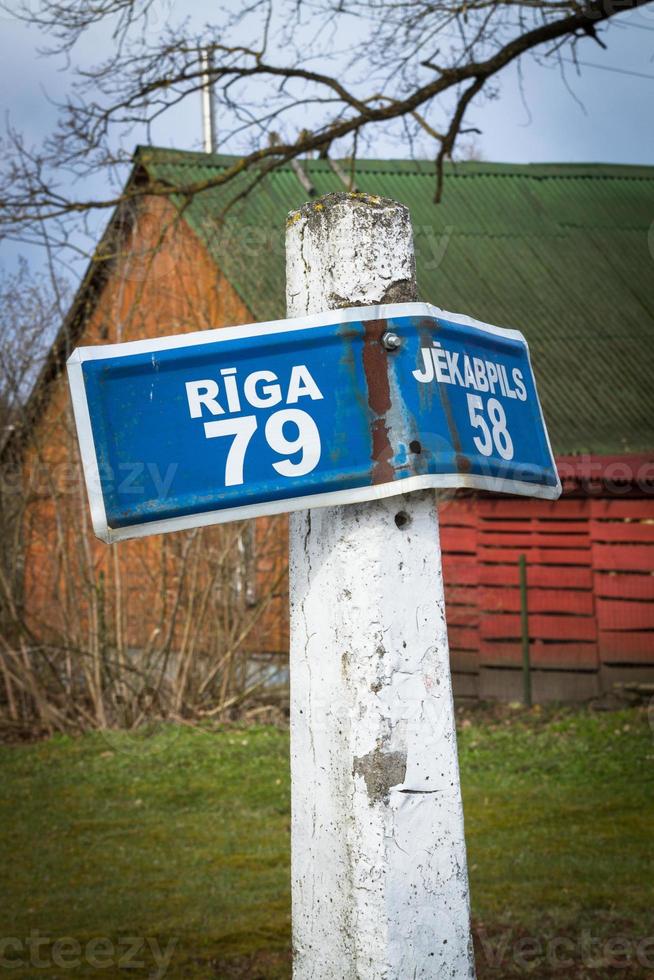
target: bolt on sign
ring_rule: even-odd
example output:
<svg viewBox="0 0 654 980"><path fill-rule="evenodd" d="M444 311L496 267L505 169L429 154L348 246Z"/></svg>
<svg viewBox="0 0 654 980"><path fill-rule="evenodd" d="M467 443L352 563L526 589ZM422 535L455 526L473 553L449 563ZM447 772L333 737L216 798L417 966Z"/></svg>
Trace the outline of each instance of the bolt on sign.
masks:
<svg viewBox="0 0 654 980"><path fill-rule="evenodd" d="M364 501L420 489L465 487L556 499L561 489L535 385L526 341L519 331L502 329L421 302L332 311L311 316L75 350L68 361L68 374L95 534L109 541L312 507Z"/></svg>

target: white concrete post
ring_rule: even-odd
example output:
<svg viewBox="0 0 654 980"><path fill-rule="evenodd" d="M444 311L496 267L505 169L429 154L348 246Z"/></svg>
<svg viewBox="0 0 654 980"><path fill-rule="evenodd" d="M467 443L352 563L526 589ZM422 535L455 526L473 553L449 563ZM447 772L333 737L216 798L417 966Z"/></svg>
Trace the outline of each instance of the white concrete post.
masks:
<svg viewBox="0 0 654 980"><path fill-rule="evenodd" d="M290 531L292 854L294 980L414 980L418 978L474 978L466 860L445 615L437 512L433 492L422 492L370 503L292 513ZM287 304L289 317L339 307L415 300L416 296L412 233L408 209L390 200L341 192L311 203L289 216L287 236Z"/></svg>

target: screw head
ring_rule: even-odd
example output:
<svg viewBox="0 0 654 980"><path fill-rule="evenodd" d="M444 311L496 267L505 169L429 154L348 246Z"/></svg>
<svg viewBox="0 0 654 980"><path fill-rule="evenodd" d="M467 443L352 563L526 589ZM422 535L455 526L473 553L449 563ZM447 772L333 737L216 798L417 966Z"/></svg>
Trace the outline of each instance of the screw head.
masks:
<svg viewBox="0 0 654 980"><path fill-rule="evenodd" d="M391 331L384 333L381 339L382 340L382 344L386 350L390 351L397 350L401 345L402 341L398 334Z"/></svg>

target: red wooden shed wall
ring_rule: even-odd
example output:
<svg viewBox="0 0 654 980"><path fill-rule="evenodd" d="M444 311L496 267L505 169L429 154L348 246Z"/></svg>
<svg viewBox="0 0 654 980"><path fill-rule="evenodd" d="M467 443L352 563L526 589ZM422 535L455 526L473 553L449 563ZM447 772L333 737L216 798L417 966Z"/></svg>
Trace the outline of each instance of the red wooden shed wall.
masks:
<svg viewBox="0 0 654 980"><path fill-rule="evenodd" d="M534 694L537 699L593 697L620 681L654 679L654 498L627 499L565 498L555 502L509 498L470 498L443 503L439 510L452 666L456 693L465 696L519 698L521 693L520 599L517 560L524 552L528 563L530 630Z"/></svg>

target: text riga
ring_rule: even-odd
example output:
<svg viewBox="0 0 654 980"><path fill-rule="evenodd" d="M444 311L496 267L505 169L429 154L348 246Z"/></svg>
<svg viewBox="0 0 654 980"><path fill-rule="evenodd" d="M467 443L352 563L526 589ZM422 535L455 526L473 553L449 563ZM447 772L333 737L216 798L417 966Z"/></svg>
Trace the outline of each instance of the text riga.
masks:
<svg viewBox="0 0 654 980"><path fill-rule="evenodd" d="M242 415L244 401L255 409L273 408L283 402L286 406L295 405L302 398L321 401L324 397L306 365L294 365L291 370L288 383L282 383L274 372L264 369L251 372L241 379L235 366L220 369L223 390L221 394L219 382L213 379L204 379L185 383L190 418L203 419L203 407L213 416L228 416L203 422L205 438L210 439L226 436L233 437L225 458L224 487L239 486L244 483L246 455L252 439L259 429L260 418L256 414ZM265 443L280 459L270 461L270 465L275 472L287 478L303 476L313 471L320 461L322 448L319 430L312 416L302 409L285 407L269 415L263 427Z"/></svg>
<svg viewBox="0 0 654 980"><path fill-rule="evenodd" d="M413 376L419 383L430 383L435 380L440 383L455 384L465 388L472 388L477 391L495 394L497 389L505 397L522 401L527 400L527 393L522 373L518 368L514 368L511 373L512 384L509 380L506 367L502 364L444 349L437 341L432 347L422 347L421 352L424 368L413 371Z"/></svg>
<svg viewBox="0 0 654 980"><path fill-rule="evenodd" d="M243 399L253 408L269 408L279 404L283 401L287 404L297 403L303 396L315 400L322 400L323 396L306 365L294 365L291 370L288 384L283 387L277 375L272 371L263 369L251 372L242 379L238 377L236 366L220 369L223 387L223 394L219 402L220 389L218 381L211 379L186 382L185 386L189 410L191 418L202 418L202 410L204 406L212 416L241 413Z"/></svg>

